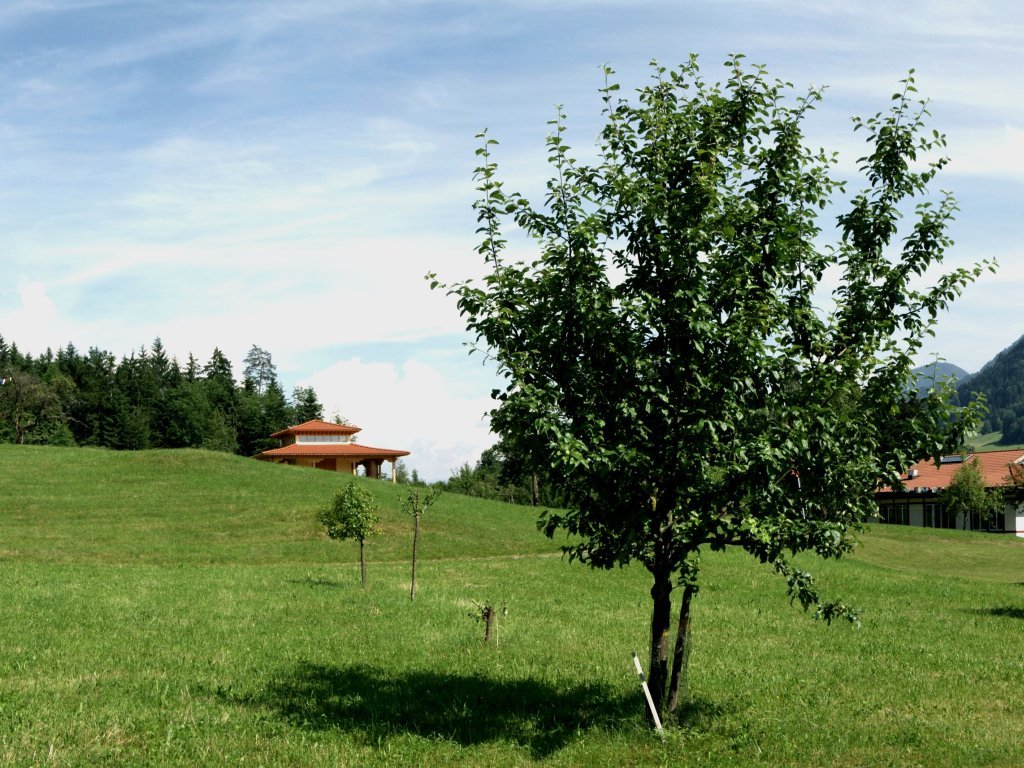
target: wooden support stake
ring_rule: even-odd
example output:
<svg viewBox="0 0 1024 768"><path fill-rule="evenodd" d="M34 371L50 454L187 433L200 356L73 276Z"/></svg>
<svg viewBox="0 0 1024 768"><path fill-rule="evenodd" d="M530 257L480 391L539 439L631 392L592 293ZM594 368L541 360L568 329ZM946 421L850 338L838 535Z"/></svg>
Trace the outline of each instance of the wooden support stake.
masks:
<svg viewBox="0 0 1024 768"><path fill-rule="evenodd" d="M644 694L658 733L660 737L664 738L664 733L661 721L657 712L646 680L636 650L632 655L635 666L641 685Z"/></svg>

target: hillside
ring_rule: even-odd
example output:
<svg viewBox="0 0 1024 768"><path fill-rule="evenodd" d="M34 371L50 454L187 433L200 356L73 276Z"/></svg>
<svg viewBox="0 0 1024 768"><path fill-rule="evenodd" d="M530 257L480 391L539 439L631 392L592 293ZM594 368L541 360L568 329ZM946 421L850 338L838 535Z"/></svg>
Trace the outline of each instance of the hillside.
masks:
<svg viewBox="0 0 1024 768"><path fill-rule="evenodd" d="M11 562L155 565L265 565L316 566L354 562L355 543L329 541L316 519L317 510L328 501L336 488L352 479L373 494L382 509L381 534L368 541L371 562L405 562L409 555L411 521L400 508L399 497L409 486L251 460L219 452L190 449L130 451L0 444L0 498L5 499L0 559ZM446 493L424 518L419 551L425 560L535 556L557 554L557 544L536 531L536 509ZM864 536L855 558L879 566L930 574L941 568L946 575L999 580L1018 580L1019 557L1024 554L1024 541L953 535L949 532L875 526ZM1008 544L1010 561L991 561L994 543Z"/></svg>
<svg viewBox="0 0 1024 768"><path fill-rule="evenodd" d="M977 392L985 395L989 409L988 417L982 426L981 432L1002 432L1002 443L1024 443L1024 336L1001 352L966 382L959 384L957 388L960 401L966 404Z"/></svg>
<svg viewBox="0 0 1024 768"><path fill-rule="evenodd" d="M190 449L140 451L0 445L0 498L6 500L0 554L6 559L52 562L163 564L206 563L270 564L277 563L325 564L348 558L355 544L329 541L316 520L316 511L330 500L335 489L353 479L346 475L267 463L219 452ZM558 548L535 530L535 509L446 494L424 518L420 552L427 558L552 553ZM383 510L381 526L385 533L367 544L374 559L407 559L411 524L397 501L403 487L382 481L354 478L374 495Z"/></svg>

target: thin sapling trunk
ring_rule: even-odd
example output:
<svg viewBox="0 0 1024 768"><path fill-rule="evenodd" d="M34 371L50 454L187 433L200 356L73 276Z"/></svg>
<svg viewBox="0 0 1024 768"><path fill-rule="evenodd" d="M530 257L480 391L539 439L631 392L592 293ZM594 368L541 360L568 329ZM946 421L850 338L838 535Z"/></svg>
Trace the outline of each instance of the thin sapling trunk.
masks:
<svg viewBox="0 0 1024 768"><path fill-rule="evenodd" d="M417 557L417 548L420 523L420 515L414 515L414 535L412 553L412 570L411 585L410 600L414 602L416 591Z"/></svg>
<svg viewBox="0 0 1024 768"><path fill-rule="evenodd" d="M437 487L428 490L422 495L420 489L414 489L408 492L406 496L400 499L402 507L414 520L414 531L412 555L412 573L410 593L410 601L414 601L416 592L417 558L418 539L422 514L434 504L441 492Z"/></svg>
<svg viewBox="0 0 1024 768"><path fill-rule="evenodd" d="M361 584L364 589L367 585L367 573L364 548L365 542L365 538L360 538L359 541L360 566L361 574Z"/></svg>

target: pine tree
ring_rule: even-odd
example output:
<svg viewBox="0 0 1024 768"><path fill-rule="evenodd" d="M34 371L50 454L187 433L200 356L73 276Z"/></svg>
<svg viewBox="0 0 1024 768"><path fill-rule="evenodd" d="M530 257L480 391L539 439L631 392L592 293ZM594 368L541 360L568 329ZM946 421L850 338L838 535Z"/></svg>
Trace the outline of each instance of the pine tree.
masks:
<svg viewBox="0 0 1024 768"><path fill-rule="evenodd" d="M244 360L245 365L243 377L245 389L251 389L258 395L263 395L270 383L276 379L276 368L273 364L271 354L258 346L252 345Z"/></svg>
<svg viewBox="0 0 1024 768"><path fill-rule="evenodd" d="M296 387L293 394L294 404L294 415L296 423L303 423L307 421L323 419L323 406L319 401L316 393L313 387Z"/></svg>

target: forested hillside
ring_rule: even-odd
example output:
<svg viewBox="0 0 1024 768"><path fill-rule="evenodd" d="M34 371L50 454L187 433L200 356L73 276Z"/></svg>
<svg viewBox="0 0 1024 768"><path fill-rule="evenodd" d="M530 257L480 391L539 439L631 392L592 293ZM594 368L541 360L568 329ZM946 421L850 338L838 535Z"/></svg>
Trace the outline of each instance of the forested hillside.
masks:
<svg viewBox="0 0 1024 768"><path fill-rule="evenodd" d="M1024 335L1013 344L1001 352L966 382L959 384L957 389L961 403L967 403L975 393L983 393L986 397L990 412L982 427L982 432L1001 431L1003 443L1015 443L1024 442Z"/></svg>
<svg viewBox="0 0 1024 768"><path fill-rule="evenodd" d="M217 347L204 365L190 355L185 364L168 357L160 339L118 361L112 353L92 347L83 355L72 345L34 357L20 352L15 343L8 343L0 335L0 442L90 446L128 449L197 447L250 455L277 444L267 436L288 425L323 416L322 407L313 388L296 388L290 401L279 384L270 353L254 345L247 354L240 384L236 381L231 362Z"/></svg>

